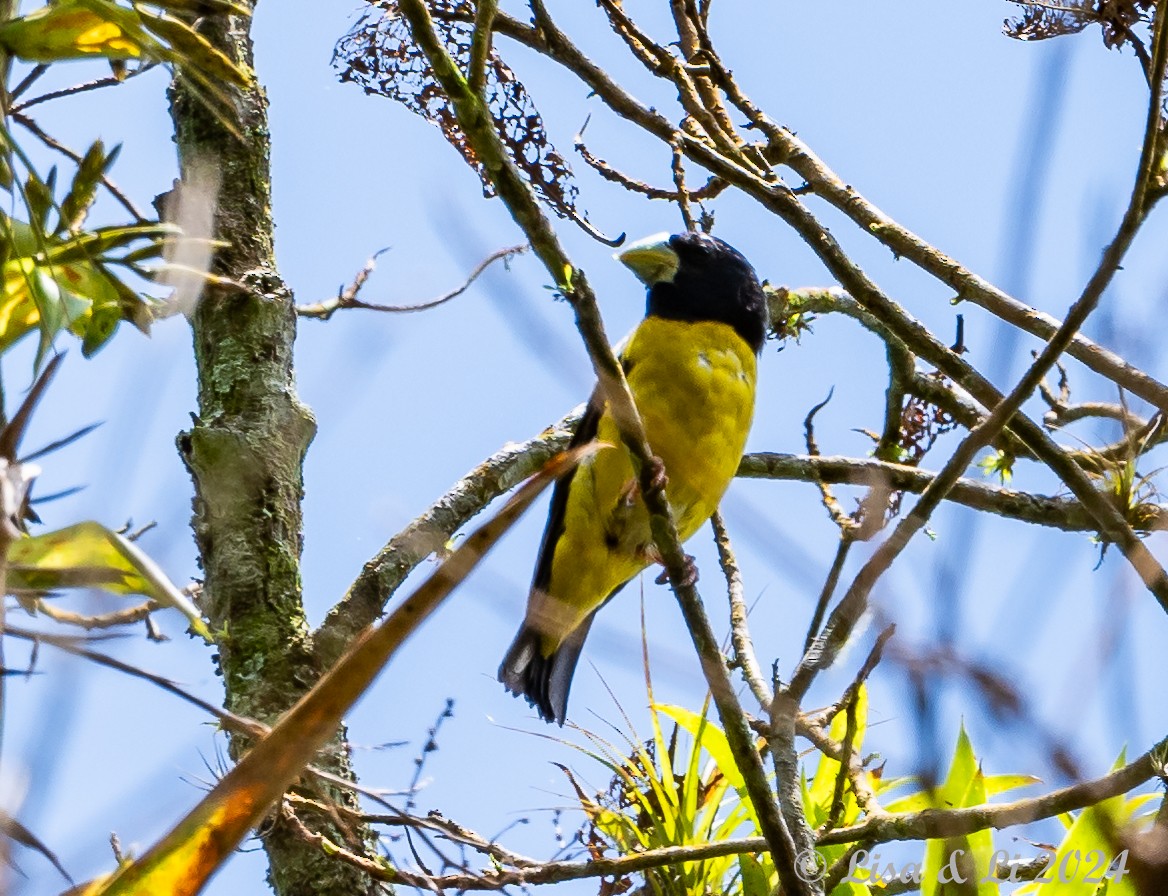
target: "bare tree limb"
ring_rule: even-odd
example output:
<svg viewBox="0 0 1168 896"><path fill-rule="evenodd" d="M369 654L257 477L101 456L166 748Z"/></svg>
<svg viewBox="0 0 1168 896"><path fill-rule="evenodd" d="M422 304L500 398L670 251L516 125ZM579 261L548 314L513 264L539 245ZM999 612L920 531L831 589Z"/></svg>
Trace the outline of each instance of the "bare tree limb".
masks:
<svg viewBox="0 0 1168 896"><path fill-rule="evenodd" d="M409 313L425 311L441 306L466 292L482 273L496 261L507 262L514 257L527 251L529 247L525 245L518 245L494 251L477 266L460 286L434 299L411 305L387 305L367 303L358 298L358 294L375 268L376 259L387 250L381 250L370 257L349 286L338 293L335 298L309 305L297 306L296 311L299 316L327 320L338 310L351 308L391 313Z"/></svg>
<svg viewBox="0 0 1168 896"><path fill-rule="evenodd" d="M762 708L769 707L774 697L758 662L748 627L748 609L746 603L742 578L721 513L716 511L710 519L718 551L720 563L726 580L730 607L731 642L733 647L735 660L749 688Z"/></svg>
<svg viewBox="0 0 1168 896"><path fill-rule="evenodd" d="M429 555L442 552L446 544L464 524L494 500L544 466L550 458L567 446L582 411L578 409L525 443L509 445L480 464L452 487L429 509L393 538L368 562L342 598L330 611L311 639L319 668L331 666L355 636L379 617L388 600L412 570Z"/></svg>
<svg viewBox="0 0 1168 896"><path fill-rule="evenodd" d="M12 119L22 126L48 147L65 156L75 163L80 164L82 160L82 155L64 144L42 129L38 123L26 114L13 110L11 114ZM148 219L141 213L125 193L104 172L100 177L100 181L114 199L140 224Z"/></svg>
<svg viewBox="0 0 1168 896"><path fill-rule="evenodd" d="M829 832L819 840L821 845L861 841L884 842L907 840L938 839L970 834L981 830L1009 828L1090 806L1112 797L1127 793L1150 780L1165 773L1165 758L1168 754L1168 737L1133 762L1100 778L1059 789L1038 797L999 804L955 809L930 809L870 819L859 824Z"/></svg>

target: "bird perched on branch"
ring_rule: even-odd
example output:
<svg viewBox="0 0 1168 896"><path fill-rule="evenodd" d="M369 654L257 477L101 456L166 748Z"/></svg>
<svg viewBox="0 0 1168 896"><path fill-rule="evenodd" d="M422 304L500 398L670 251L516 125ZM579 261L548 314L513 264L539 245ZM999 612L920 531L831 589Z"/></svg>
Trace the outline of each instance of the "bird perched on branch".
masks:
<svg viewBox="0 0 1168 896"><path fill-rule="evenodd" d="M769 325L765 296L752 266L734 248L707 234L692 232L670 236L663 234L634 243L616 256L647 285L647 314L620 351L620 360L639 411L651 450L665 464L666 493L681 540L687 540L712 515L737 469L753 417L757 359ZM596 611L657 557L632 460L598 385L574 434L573 446L595 440L608 444L556 484L530 591L525 620L501 664L498 677L508 690L527 699L545 721L563 723L573 673Z"/></svg>

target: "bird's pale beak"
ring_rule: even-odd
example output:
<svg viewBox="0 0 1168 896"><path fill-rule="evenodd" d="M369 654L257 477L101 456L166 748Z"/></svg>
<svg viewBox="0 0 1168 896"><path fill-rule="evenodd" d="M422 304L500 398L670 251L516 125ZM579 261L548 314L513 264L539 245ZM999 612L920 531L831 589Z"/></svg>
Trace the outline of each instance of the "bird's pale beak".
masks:
<svg viewBox="0 0 1168 896"><path fill-rule="evenodd" d="M636 241L613 257L625 265L643 282L649 287L657 283L672 281L678 270L680 261L676 252L669 244L669 234L662 233Z"/></svg>

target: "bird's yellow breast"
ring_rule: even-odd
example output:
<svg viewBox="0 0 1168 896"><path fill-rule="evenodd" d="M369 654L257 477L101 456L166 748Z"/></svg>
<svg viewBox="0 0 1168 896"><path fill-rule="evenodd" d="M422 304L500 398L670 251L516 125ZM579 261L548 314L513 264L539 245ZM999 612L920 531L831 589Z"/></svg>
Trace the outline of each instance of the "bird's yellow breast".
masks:
<svg viewBox="0 0 1168 896"><path fill-rule="evenodd" d="M682 322L648 316L639 326L621 356L652 450L663 461L668 479L666 491L682 540L689 539L713 513L739 465L752 419L757 371L755 354L731 326L714 321ZM547 654L612 592L652 562L648 514L636 491L632 462L607 407L598 426L597 439L615 447L602 449L579 467L572 478L561 535L555 546L547 594L536 597L531 608L545 637L542 650Z"/></svg>

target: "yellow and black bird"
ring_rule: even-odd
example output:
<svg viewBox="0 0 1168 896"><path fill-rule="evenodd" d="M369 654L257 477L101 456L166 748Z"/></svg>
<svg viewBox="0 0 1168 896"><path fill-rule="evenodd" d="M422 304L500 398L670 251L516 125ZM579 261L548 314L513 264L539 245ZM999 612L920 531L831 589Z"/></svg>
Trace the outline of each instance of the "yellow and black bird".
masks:
<svg viewBox="0 0 1168 896"><path fill-rule="evenodd" d="M692 232L670 236L664 234L636 242L616 256L647 285L647 313L619 354L652 450L665 464L667 496L682 540L688 539L712 515L739 465L753 416L757 360L766 336L768 319L765 295L752 267L738 251L708 234ZM527 699L545 721L564 723L572 675L596 611L656 558L646 509L639 496L633 464L599 388L593 395L572 439L573 446L596 439L609 445L587 459L555 486L524 621L497 674L508 690Z"/></svg>

